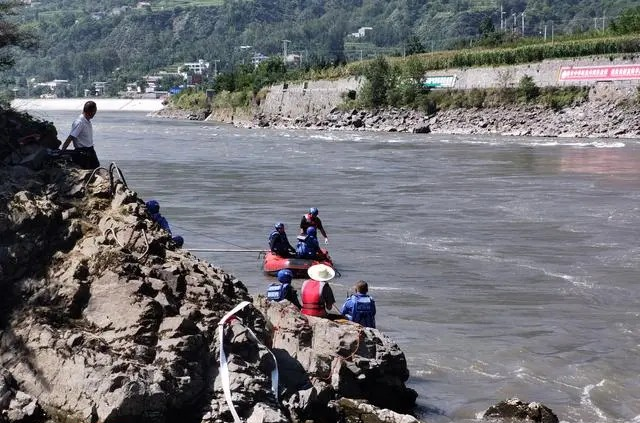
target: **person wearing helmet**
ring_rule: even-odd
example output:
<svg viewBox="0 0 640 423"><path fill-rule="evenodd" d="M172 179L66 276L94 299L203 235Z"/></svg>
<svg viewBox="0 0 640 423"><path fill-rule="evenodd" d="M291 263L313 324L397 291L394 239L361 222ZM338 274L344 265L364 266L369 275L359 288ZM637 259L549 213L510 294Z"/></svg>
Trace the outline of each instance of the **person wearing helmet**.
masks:
<svg viewBox="0 0 640 423"><path fill-rule="evenodd" d="M269 237L269 242L270 250L279 256L287 258L295 256L296 252L293 246L289 242L285 230L285 224L279 222L274 225L274 229L271 233Z"/></svg>
<svg viewBox="0 0 640 423"><path fill-rule="evenodd" d="M296 258L313 259L323 259L324 255L321 250L319 244L317 237L317 232L315 227L311 226L306 229L306 236L302 237L302 236L299 237L299 241L296 248Z"/></svg>
<svg viewBox="0 0 640 423"><path fill-rule="evenodd" d="M160 214L160 206L158 201L154 200L150 200L145 203L145 205L152 221L158 224L161 228L165 230L170 234L172 234L171 229L165 217ZM173 236L172 239L173 243L179 248L183 246L184 240L182 236Z"/></svg>
<svg viewBox="0 0 640 423"><path fill-rule="evenodd" d="M303 215L300 224L300 234L304 235L309 227L315 227L322 234L325 239L325 244L328 244L329 240L325 230L323 227L321 219L317 216L319 212L317 208L312 207L307 214Z"/></svg>
<svg viewBox="0 0 640 423"><path fill-rule="evenodd" d="M277 301L288 300L299 309L303 308L300 303L296 292L292 285L293 273L288 269L282 269L277 274L277 282L270 284L267 290L267 298L271 301Z"/></svg>

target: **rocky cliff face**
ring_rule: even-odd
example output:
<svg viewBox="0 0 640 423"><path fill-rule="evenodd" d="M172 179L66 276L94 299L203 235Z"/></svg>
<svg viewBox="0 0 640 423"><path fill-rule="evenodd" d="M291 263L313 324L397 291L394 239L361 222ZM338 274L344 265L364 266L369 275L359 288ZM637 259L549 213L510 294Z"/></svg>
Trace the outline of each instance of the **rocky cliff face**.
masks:
<svg viewBox="0 0 640 423"><path fill-rule="evenodd" d="M244 284L219 268L175 247L168 234L151 221L143 202L128 185L116 165L91 171L80 170L47 156L45 127L15 124L0 137L0 286L4 294L0 298L0 421L133 422L216 422L240 420L249 422L346 421L416 422L408 413L414 405L416 393L404 385L409 375L403 353L385 334L347 322L336 322L304 316L288 303L270 303L260 297L251 298ZM30 144L18 143L17 138L35 134Z"/></svg>

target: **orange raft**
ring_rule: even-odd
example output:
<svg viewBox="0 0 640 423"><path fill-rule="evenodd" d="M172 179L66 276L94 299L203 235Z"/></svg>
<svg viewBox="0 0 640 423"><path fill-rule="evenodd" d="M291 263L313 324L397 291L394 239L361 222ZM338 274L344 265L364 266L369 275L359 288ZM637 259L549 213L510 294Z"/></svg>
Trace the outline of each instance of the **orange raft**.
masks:
<svg viewBox="0 0 640 423"><path fill-rule="evenodd" d="M292 271L295 277L307 277L307 269L312 266L318 264L324 264L333 268L333 263L326 249L321 249L321 250L325 257L324 259L304 259L292 257L286 258L269 251L265 253L263 265L263 269L266 274L272 275L276 275L279 270L288 269Z"/></svg>

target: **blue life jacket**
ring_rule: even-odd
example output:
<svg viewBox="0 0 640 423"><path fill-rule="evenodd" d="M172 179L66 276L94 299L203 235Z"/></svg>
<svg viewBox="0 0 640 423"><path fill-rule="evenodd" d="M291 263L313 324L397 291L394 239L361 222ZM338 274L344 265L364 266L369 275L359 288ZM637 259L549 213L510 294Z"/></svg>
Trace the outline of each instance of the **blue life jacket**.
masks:
<svg viewBox="0 0 640 423"><path fill-rule="evenodd" d="M274 301L281 301L285 299L287 291L289 287L289 284L284 284L276 282L269 285L267 291L267 299Z"/></svg>
<svg viewBox="0 0 640 423"><path fill-rule="evenodd" d="M317 238L310 236L306 236L304 240L299 241L296 247L296 256L299 258L311 259L315 259L320 248Z"/></svg>
<svg viewBox="0 0 640 423"><path fill-rule="evenodd" d="M352 295L351 299L353 300L353 313L350 320L363 326L375 328L375 304L373 299L367 295Z"/></svg>

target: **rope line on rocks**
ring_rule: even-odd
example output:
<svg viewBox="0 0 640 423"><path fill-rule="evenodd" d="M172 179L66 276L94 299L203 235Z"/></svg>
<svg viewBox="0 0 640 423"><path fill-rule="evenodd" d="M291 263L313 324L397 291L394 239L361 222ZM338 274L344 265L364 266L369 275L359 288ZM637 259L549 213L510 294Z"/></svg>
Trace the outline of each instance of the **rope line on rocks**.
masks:
<svg viewBox="0 0 640 423"><path fill-rule="evenodd" d="M121 243L116 234L116 230L113 226L106 229L103 233L105 240L110 232L114 239L119 246L123 249L127 249L127 245L131 243L131 240L135 232L133 230L129 239L125 244ZM147 236L146 232L143 228L139 231L141 231L145 245L145 249L143 253L136 260L141 260L148 254L150 247ZM135 242L132 244L135 245Z"/></svg>
<svg viewBox="0 0 640 423"><path fill-rule="evenodd" d="M248 305L253 305L247 301L243 301L222 317L218 324L220 345L220 352L219 356L220 364L220 373L222 386L226 401L232 415L235 423L242 423L233 403L230 385L229 372L226 355L224 351L224 328L225 324L232 320L237 319L247 330L255 342L267 349L272 356L275 364L275 368L272 372L271 376L272 380L272 390L278 403L278 364L275 356L272 351L260 342L252 330L244 325L242 320L233 316L238 312L243 309Z"/></svg>

